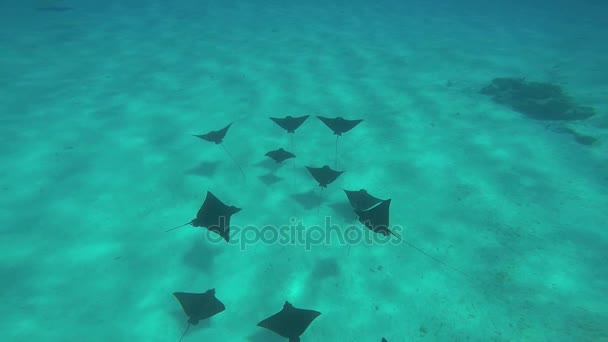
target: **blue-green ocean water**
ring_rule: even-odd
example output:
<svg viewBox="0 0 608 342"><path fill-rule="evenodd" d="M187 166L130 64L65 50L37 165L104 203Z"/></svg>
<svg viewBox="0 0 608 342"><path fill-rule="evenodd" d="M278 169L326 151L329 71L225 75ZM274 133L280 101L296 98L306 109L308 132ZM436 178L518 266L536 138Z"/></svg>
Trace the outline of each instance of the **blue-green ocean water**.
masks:
<svg viewBox="0 0 608 342"><path fill-rule="evenodd" d="M284 302L322 313L302 335L302 341L469 341L608 341L608 194L608 58L608 3L597 1L299 1L101 1L2 0L0 10L0 341L178 341L188 320L172 292L202 292L214 288L227 310L190 328L182 341L287 341L256 324L281 309ZM495 77L514 77L559 85L575 102L595 108L595 116L577 121L536 120L479 93ZM343 191L363 189L382 199L391 199L389 223L402 239L449 266L443 264L395 238L370 241L374 234L357 221ZM231 242L220 240L203 228L185 227L166 233L166 229L193 219L208 191L242 210L232 216ZM336 137L316 116L365 120L339 138L336 157ZM305 167L328 165L345 173L322 191ZM268 117L311 115L292 138ZM191 136L219 129L233 122L221 146ZM264 153L283 147L297 156L277 167ZM301 236L276 237L277 227L284 233L300 229ZM340 239L348 230L356 241L348 244Z"/></svg>

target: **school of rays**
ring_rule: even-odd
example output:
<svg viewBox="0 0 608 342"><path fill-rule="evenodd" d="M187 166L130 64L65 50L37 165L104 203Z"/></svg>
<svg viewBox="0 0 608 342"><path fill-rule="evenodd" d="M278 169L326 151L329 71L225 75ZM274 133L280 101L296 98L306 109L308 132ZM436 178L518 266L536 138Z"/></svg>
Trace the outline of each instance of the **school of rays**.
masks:
<svg viewBox="0 0 608 342"><path fill-rule="evenodd" d="M381 199L372 195L362 188L358 190L344 190L345 196L361 224L372 232L386 236L392 236L430 258L446 267L458 272L442 261L404 240L390 229L389 219L391 199ZM204 201L193 219L179 226L166 230L168 232L186 226L202 227L219 236L226 242L230 242L230 229L232 216L242 210L238 206L226 204L208 190ZM286 300L281 310L258 323L258 326L269 330L293 342L300 341L300 337L314 320L321 315L319 311L297 308ZM179 341L183 339L190 327L226 310L225 306L216 296L216 290L212 288L203 293L174 292L174 295L181 305L188 319L188 324ZM318 183L320 190L317 212L323 197L323 189L329 186L345 172L334 169L328 165L305 166L313 180ZM340 117L331 118L319 116L316 117L331 130L336 137L335 144L335 169L338 163L338 144L340 136L348 132L361 123L362 119L347 119ZM246 173L222 142L233 123L229 123L221 129L194 136L216 145L220 145L246 179ZM291 150L293 150L294 132L309 118L309 114L297 117L288 116L281 118L271 117L269 118L290 135ZM279 148L264 154L278 164L296 157L294 152ZM382 336L380 341L387 342Z"/></svg>

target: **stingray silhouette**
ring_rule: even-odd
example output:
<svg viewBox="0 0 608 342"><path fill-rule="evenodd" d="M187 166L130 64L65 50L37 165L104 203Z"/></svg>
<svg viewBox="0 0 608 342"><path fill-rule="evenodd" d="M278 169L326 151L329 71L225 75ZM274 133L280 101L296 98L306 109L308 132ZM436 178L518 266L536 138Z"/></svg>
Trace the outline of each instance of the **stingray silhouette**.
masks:
<svg viewBox="0 0 608 342"><path fill-rule="evenodd" d="M317 207L317 212L319 208L322 200L323 189L336 180L344 171L338 171L331 169L329 166L325 165L320 168L310 167L308 166L306 167L314 179L318 182L320 187L321 187L321 191L319 197L319 204Z"/></svg>
<svg viewBox="0 0 608 342"><path fill-rule="evenodd" d="M373 232L386 236L391 235L415 250L441 264L447 268L462 274L466 276L467 275L450 266L443 261L428 253L407 241L404 240L399 236L390 230L389 217L391 199L387 199L382 201L378 204L366 210L355 210L360 222Z"/></svg>
<svg viewBox="0 0 608 342"><path fill-rule="evenodd" d="M295 130L300 127L309 116L310 115L307 115L298 117L287 116L283 118L269 117L273 121L282 128L288 132L286 133L295 133Z"/></svg>
<svg viewBox="0 0 608 342"><path fill-rule="evenodd" d="M216 144L222 144L223 140L229 129L233 123L231 123L221 129L216 131L212 131L204 134L198 135L192 135L194 136L207 141L212 142Z"/></svg>
<svg viewBox="0 0 608 342"><path fill-rule="evenodd" d="M325 117L321 116L316 117L323 122L326 126L332 130L335 135L340 136L345 133L351 130L356 126L364 120L361 119L349 120L342 117L330 118Z"/></svg>
<svg viewBox="0 0 608 342"><path fill-rule="evenodd" d="M321 116L316 117L323 122L327 127L331 129L336 136L335 149L335 165L337 168L338 154L338 140L341 135L351 130L356 126L363 121L362 119L348 120L341 117L329 118Z"/></svg>
<svg viewBox="0 0 608 342"><path fill-rule="evenodd" d="M288 159L297 157L292 153L287 151L286 152L283 148L279 148L279 149L271 151L266 153L265 156L267 156L274 160L277 164L282 162Z"/></svg>
<svg viewBox="0 0 608 342"><path fill-rule="evenodd" d="M306 115L298 117L287 116L282 118L270 117L271 120L290 134L291 150L294 151L293 134L295 133L296 129L300 127L306 120L310 115Z"/></svg>
<svg viewBox="0 0 608 342"><path fill-rule="evenodd" d="M328 185L335 181L344 171L338 171L331 169L329 166L325 165L322 167L318 168L306 166L306 167L314 179L318 182L320 187L324 188Z"/></svg>
<svg viewBox="0 0 608 342"><path fill-rule="evenodd" d="M268 329L281 336L289 339L289 342L299 342L301 336L309 326L321 313L317 311L304 309L295 308L293 305L286 301L281 311L265 319L258 323L258 326Z"/></svg>
<svg viewBox="0 0 608 342"><path fill-rule="evenodd" d="M228 206L218 199L215 195L208 191L206 197L195 218L188 222L179 226L166 230L166 232L170 231L189 225L196 227L203 227L221 236L224 240L228 242L230 237L230 224L231 216L242 210L234 206Z"/></svg>
<svg viewBox="0 0 608 342"><path fill-rule="evenodd" d="M360 211L366 210L378 204L383 201L383 200L369 194L366 189L361 189L357 191L343 189L348 199L351 206L354 210L362 210Z"/></svg>
<svg viewBox="0 0 608 342"><path fill-rule="evenodd" d="M221 129L216 131L212 131L204 134L196 135L192 135L206 141L215 143L217 145L221 145L227 154L237 166L242 174L244 178L247 178L241 166L223 143L223 139L224 139L229 129L233 123L231 123Z"/></svg>
<svg viewBox="0 0 608 342"><path fill-rule="evenodd" d="M189 317L188 324L179 341L181 342L183 338L191 326L192 325L197 325L199 321L209 318L225 310L224 304L215 297L215 289L211 289L203 293L193 293L177 292L173 293L181 305L185 313Z"/></svg>

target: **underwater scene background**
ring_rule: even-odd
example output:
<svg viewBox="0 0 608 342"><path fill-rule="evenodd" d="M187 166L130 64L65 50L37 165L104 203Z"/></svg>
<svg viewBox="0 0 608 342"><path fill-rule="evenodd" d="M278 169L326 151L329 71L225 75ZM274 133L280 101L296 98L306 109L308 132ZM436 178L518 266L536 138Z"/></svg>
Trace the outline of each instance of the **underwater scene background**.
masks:
<svg viewBox="0 0 608 342"><path fill-rule="evenodd" d="M189 321L172 293L179 291L200 293L214 288L226 310L190 328L182 341L286 341L256 324L281 309L284 302L322 312L302 335L302 341L523 341L608 341L608 270L606 266L608 246L608 102L608 3L601 1L339 1L184 1L26 1L0 1L0 317L0 341L178 341ZM343 191L361 189L390 202L390 222L400 238L378 240L357 218ZM195 217L207 191L242 210L232 216L231 242L218 239L203 228L190 226L164 232ZM304 227L304 241L260 236L261 227L290 227L296 223ZM304 167L325 165L345 173L322 190ZM316 116L364 120L338 139ZM311 115L291 137L268 118ZM194 138L233 123L220 146ZM297 156L278 165L264 154L281 147ZM339 238L344 231L359 232L349 244Z"/></svg>

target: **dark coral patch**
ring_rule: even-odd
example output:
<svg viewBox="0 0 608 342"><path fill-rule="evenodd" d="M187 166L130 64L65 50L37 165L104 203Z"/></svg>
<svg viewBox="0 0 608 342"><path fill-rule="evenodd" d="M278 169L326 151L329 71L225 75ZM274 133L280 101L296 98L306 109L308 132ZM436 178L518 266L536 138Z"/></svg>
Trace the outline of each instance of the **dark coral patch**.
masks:
<svg viewBox="0 0 608 342"><path fill-rule="evenodd" d="M523 78L494 78L491 83L480 90L481 94L491 96L495 102L509 107L516 111L534 119L541 120L560 120L565 121L587 119L595 114L593 108L576 104L573 99L564 93L560 86L554 84L538 82L528 82Z"/></svg>

